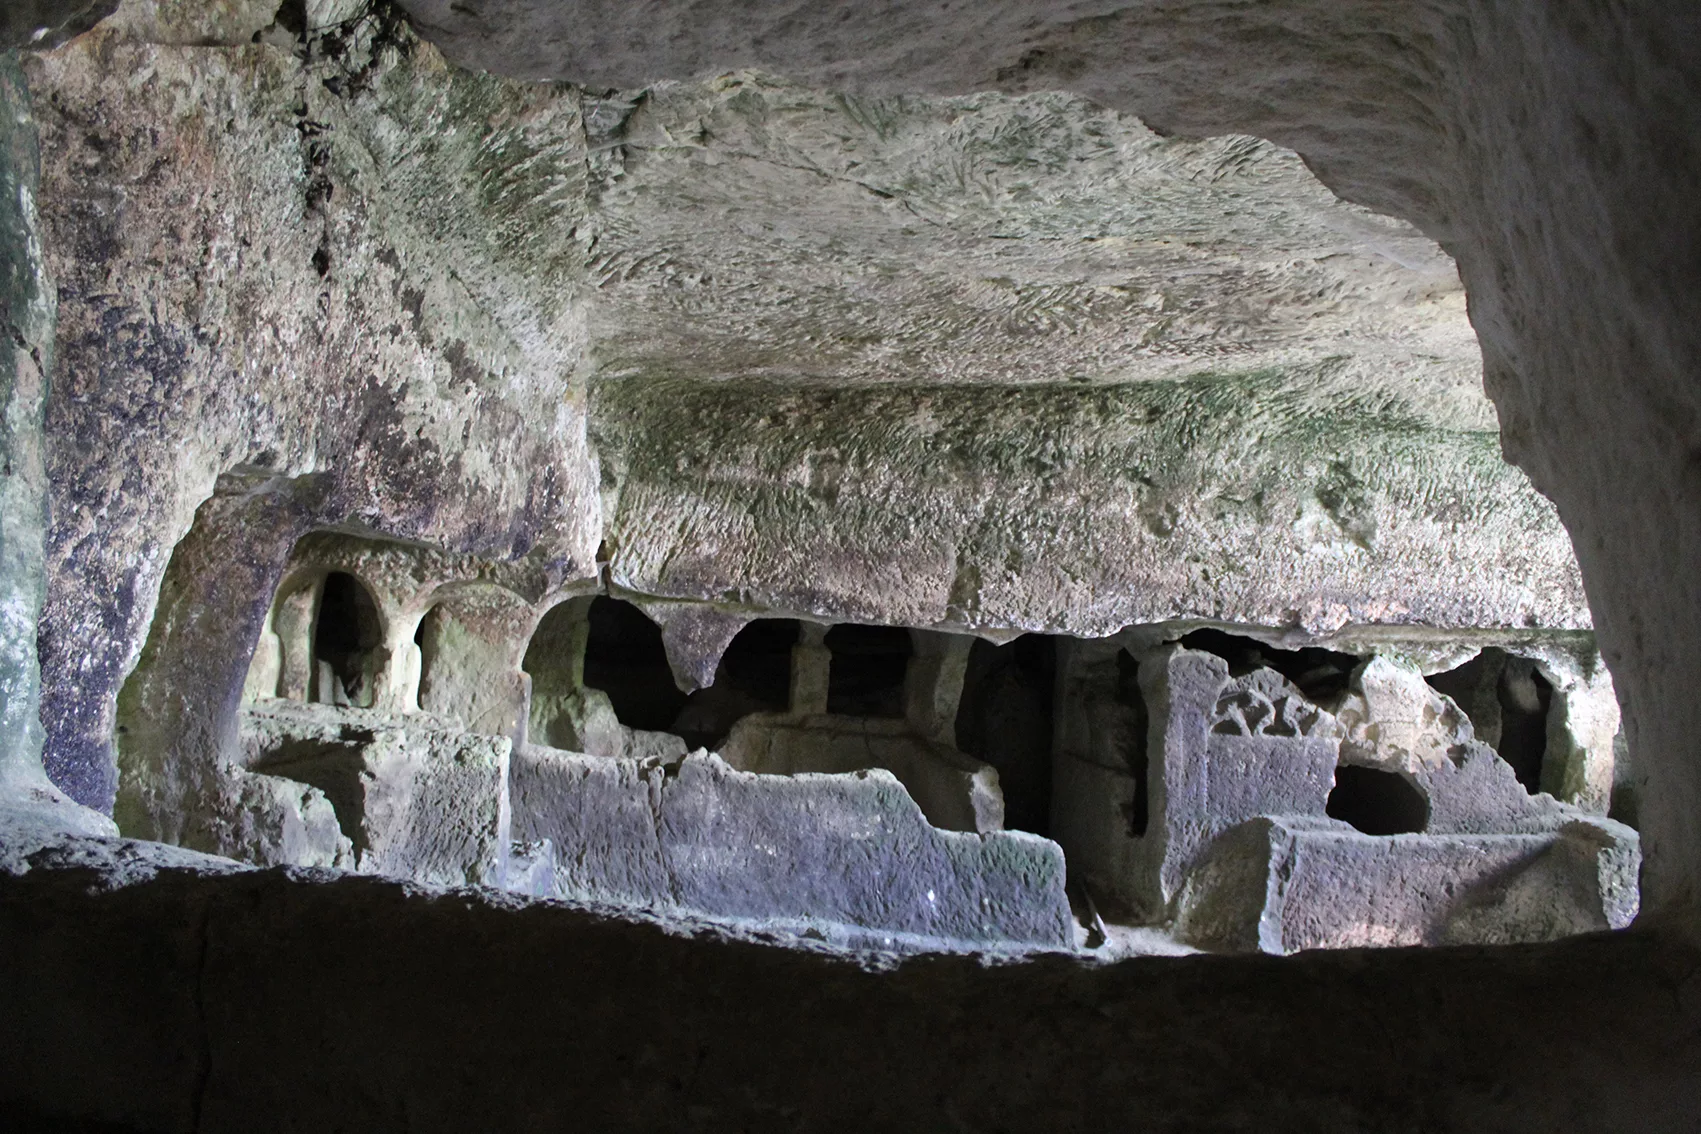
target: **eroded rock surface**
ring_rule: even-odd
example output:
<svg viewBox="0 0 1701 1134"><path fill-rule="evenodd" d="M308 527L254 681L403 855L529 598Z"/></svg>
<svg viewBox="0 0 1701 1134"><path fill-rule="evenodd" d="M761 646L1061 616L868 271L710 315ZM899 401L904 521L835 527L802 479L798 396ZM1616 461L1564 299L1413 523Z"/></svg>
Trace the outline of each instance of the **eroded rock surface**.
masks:
<svg viewBox="0 0 1701 1134"><path fill-rule="evenodd" d="M27 62L46 141L44 251L61 288L60 367L47 433L55 499L44 644L50 772L82 800L110 801L112 696L142 648L170 552L217 483L253 495L271 539L236 551L275 579L293 535L345 525L497 560L526 559L555 584L594 576L600 545L613 582L646 595L890 624L1109 633L1131 623L1201 616L1323 633L1362 623L1574 627L1588 621L1558 518L1499 457L1460 290L1445 256L1412 229L1333 199L1290 153L1244 138L1180 141L1070 95L841 98L749 72L615 93L501 79L452 67L384 9L313 5L306 38L233 7L191 41L176 10L132 5L113 24Z"/></svg>
<svg viewBox="0 0 1701 1134"><path fill-rule="evenodd" d="M553 883L543 894L776 923L792 931L844 944L903 950L950 948L1073 947L1074 924L1064 892L1064 859L1056 843L1024 832L946 832L933 827L895 777L881 769L845 774L760 775L737 770L715 755L698 752L669 768L657 761L615 760L531 747L516 755L514 776L515 838L534 844L549 840L554 849Z"/></svg>

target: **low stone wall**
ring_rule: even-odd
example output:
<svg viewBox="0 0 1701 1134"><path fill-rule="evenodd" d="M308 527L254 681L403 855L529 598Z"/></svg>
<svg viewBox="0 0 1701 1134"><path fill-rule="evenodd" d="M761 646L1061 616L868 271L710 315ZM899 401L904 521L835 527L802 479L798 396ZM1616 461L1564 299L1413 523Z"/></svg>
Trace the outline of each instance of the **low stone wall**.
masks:
<svg viewBox="0 0 1701 1134"><path fill-rule="evenodd" d="M1534 834L1366 836L1333 821L1299 817L1254 819L1221 836L1190 874L1179 898L1176 932L1184 940L1201 947L1291 953L1307 949L1458 944L1501 944L1547 940L1628 925L1636 912L1636 878L1641 859L1636 833L1610 820L1578 820L1555 831Z"/></svg>
<svg viewBox="0 0 1701 1134"><path fill-rule="evenodd" d="M508 779L510 740L442 728L430 717L396 719L376 712L276 701L242 710L242 741L250 768L232 772L250 783L265 781L289 794L300 810L308 826L329 807L338 827L323 834L346 849L346 856L322 864L316 857L291 859L287 844L267 848L256 861L289 865L337 865L434 886L504 885L510 836Z"/></svg>
<svg viewBox="0 0 1701 1134"><path fill-rule="evenodd" d="M754 714L738 722L720 752L729 764L746 771L778 775L805 773L842 774L870 768L883 768L898 779L934 826L949 830L991 832L1003 827L1003 800L996 770L946 745L917 736L907 721L822 714L800 717Z"/></svg>
<svg viewBox="0 0 1701 1134"><path fill-rule="evenodd" d="M1068 949L1074 942L1073 920L1064 893L1064 858L1056 843L1022 832L967 833L935 829L895 777L879 768L846 774L759 775L737 770L713 754L693 754L673 766L527 747L515 755L512 784L517 841L554 848L551 895L801 925L815 936L868 941L895 948L1034 945Z"/></svg>

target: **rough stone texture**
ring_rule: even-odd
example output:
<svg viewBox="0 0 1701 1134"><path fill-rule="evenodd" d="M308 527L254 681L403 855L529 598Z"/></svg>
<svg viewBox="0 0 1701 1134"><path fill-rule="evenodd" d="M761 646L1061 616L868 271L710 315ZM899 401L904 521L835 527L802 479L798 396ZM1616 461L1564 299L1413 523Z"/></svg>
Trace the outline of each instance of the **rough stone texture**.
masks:
<svg viewBox="0 0 1701 1134"><path fill-rule="evenodd" d="M713 685L720 658L737 633L750 621L749 615L725 612L701 603L651 603L644 604L645 613L661 626L663 643L676 683L683 692L690 692Z"/></svg>
<svg viewBox="0 0 1701 1134"><path fill-rule="evenodd" d="M766 775L837 774L878 767L891 773L915 800L931 824L942 829L986 833L1002 829L1004 808L996 770L945 745L914 735L905 722L829 715L800 717L753 714L738 721L720 751L724 759L737 769Z"/></svg>
<svg viewBox="0 0 1701 1134"><path fill-rule="evenodd" d="M671 904L672 894L660 846L658 816L663 770L656 762L569 752L533 743L514 752L511 768L514 840L520 844L549 842L553 849L552 876L543 895L582 901L606 902L634 908Z"/></svg>
<svg viewBox="0 0 1701 1134"><path fill-rule="evenodd" d="M1075 929L1064 892L1064 861L1055 843L1023 832L975 833L937 830L894 776L878 768L846 774L758 775L739 771L711 753L692 754L672 768L656 762L601 758L532 747L515 759L515 839L535 843L550 840L555 856L553 895L792 925L828 941L861 941L895 949L1033 946L1072 947Z"/></svg>
<svg viewBox="0 0 1701 1134"><path fill-rule="evenodd" d="M245 5L214 10L191 48L175 6L132 4L115 24L29 62L48 142L45 249L62 288L59 392L49 410L55 509L43 643L50 772L80 798L105 807L111 796L112 696L141 649L169 552L223 472L263 469L295 526L374 530L496 560L526 557L555 582L592 576L600 543L614 584L655 597L894 624L1111 632L1132 621L1208 616L1321 633L1368 621L1456 626L1586 626L1583 597L1554 511L1498 459L1460 292L1446 258L1412 229L1333 199L1290 153L1246 139L1164 139L1127 117L1060 94L873 100L822 94L754 74L608 95L456 71L389 17L312 5L304 44L276 24L250 45ZM677 630L683 681L699 681L705 654ZM284 553L271 544L236 549L272 574Z"/></svg>
<svg viewBox="0 0 1701 1134"><path fill-rule="evenodd" d="M371 712L273 701L242 711L242 741L251 774L317 788L334 811L336 824L352 849L352 861L337 861L363 873L379 874L431 886L504 885L511 828L509 773L511 742L505 737L479 736L418 717L399 720ZM285 865L320 865L313 861L280 857L256 860ZM231 847L232 855L248 848Z"/></svg>
<svg viewBox="0 0 1701 1134"><path fill-rule="evenodd" d="M1533 7L1460 0L1334 5L1298 0L1251 6L1227 0L1169 0L1137 5L995 3L966 16L951 5L763 4L738 8L654 0L638 8L505 0L468 15L439 0L411 0L409 7L453 57L532 77L546 74L620 85L755 65L842 90L1070 89L1184 135L1251 133L1293 147L1336 193L1418 224L1458 261L1485 359L1485 383L1499 410L1504 450L1557 505L1573 536L1604 652L1625 703L1631 752L1650 756L1638 769L1651 903L1693 927L1701 917L1701 762L1688 757L1701 715L1689 693L1701 680L1701 603L1683 580L1701 552L1701 482L1688 471L1700 406L1691 376L1701 352L1701 222L1688 202L1701 176L1701 153L1684 141L1701 131L1701 10L1681 0L1625 8L1575 0Z"/></svg>
<svg viewBox="0 0 1701 1134"><path fill-rule="evenodd" d="M532 240L539 229L569 231L583 195L584 153L576 93L524 88L444 68L429 47L399 70L387 23L367 19L303 57L265 44L223 49L148 46L101 29L26 63L42 106L57 208L43 223L61 293L56 400L49 412L49 462L57 499L49 559L57 587L42 629L50 772L79 798L103 807L112 801L112 697L141 647L171 550L221 473L240 468L273 479L293 536L262 547L234 532L226 548L260 572L252 594L270 595L295 536L314 527L346 524L501 559L529 554L553 578L589 573L598 536L596 493L572 381L581 345L574 295L578 245ZM495 119L507 126L457 136L453 122ZM113 74L140 76L135 84L108 84Z"/></svg>
<svg viewBox="0 0 1701 1134"><path fill-rule="evenodd" d="M1509 833L1552 828L1567 821L1577 813L1546 794L1530 795L1509 765L1474 737L1471 721L1449 700L1438 694L1416 673L1376 657L1354 672L1354 688L1337 711L1345 736L1340 745L1342 764L1369 766L1406 775L1419 787L1430 804L1426 831L1433 833Z"/></svg>
<svg viewBox="0 0 1701 1134"><path fill-rule="evenodd" d="M1599 814L1606 814L1611 804L1614 785L1626 770L1616 767L1622 758L1615 750L1615 741L1622 733L1622 716L1608 672L1599 664L1590 672L1575 677L1568 675L1555 682L1555 706L1550 709L1542 788L1554 797Z"/></svg>
<svg viewBox="0 0 1701 1134"><path fill-rule="evenodd" d="M319 532L299 539L302 513L291 498L291 484L271 478L226 477L171 555L144 652L123 687L116 714L120 770L117 816L128 834L176 839L206 818L218 829L188 845L238 855L223 828L232 818L229 766L239 763L238 706L262 698L309 699L321 581L333 570L353 575L375 603L379 640L372 651L370 707L395 716L422 708L473 733L518 737L527 685L518 663L549 578L535 563L494 564L393 542ZM294 830L291 808L266 805L260 824L275 831ZM293 853L267 851L255 861L306 863ZM260 791L243 782L235 791Z"/></svg>
<svg viewBox="0 0 1701 1134"><path fill-rule="evenodd" d="M991 970L942 960L881 977L823 966L813 958L678 941L647 931L414 897L371 880L312 885L271 873L208 880L169 872L154 886L89 890L103 872L38 870L4 882L5 1090L24 1094L12 1113L161 1127L448 1128L597 1121L610 1128L1079 1127L1431 1130L1690 1130L1696 1095L1696 957L1671 941L1630 934L1549 948L1241 961L1208 958L1087 973L1041 966ZM1174 130L1263 133L1295 147L1339 191L1421 222L1460 259L1511 453L1557 501L1576 538L1606 654L1618 677L1647 806L1650 892L1661 916L1694 925L1701 863L1701 763L1693 760L1701 605L1688 581L1701 542L1693 461L1701 316L1696 256L1701 12L1683 0L1646 3L1238 3L903 5L528 4L540 23L516 26L517 3L421 9L447 44L516 65L523 51L598 82L758 63L826 84L1069 86ZM145 617L113 633L134 653ZM467 1044L469 1030L514 1037L516 1043ZM93 673L88 687L111 693L118 677Z"/></svg>
<svg viewBox="0 0 1701 1134"><path fill-rule="evenodd" d="M1122 690L1129 679L1112 643L1078 643L1061 656L1059 740L1054 753L1052 829L1088 891L1150 922L1172 921L1183 939L1198 946L1287 952L1307 948L1534 940L1628 924L1637 909L1640 845L1634 830L1524 789L1509 764L1474 737L1470 720L1416 671L1376 656L1353 669L1349 687L1326 710L1271 668L1257 668L1233 678L1224 658L1173 644L1147 651L1138 661L1139 706ZM1333 816L1331 790L1342 782L1338 767L1371 767L1406 780L1419 811L1414 826L1355 830Z"/></svg>
<svg viewBox="0 0 1701 1134"><path fill-rule="evenodd" d="M1551 833L1535 835L1362 835L1333 822L1301 818L1256 818L1220 836L1188 875L1177 901L1176 931L1183 940L1199 946L1285 954L1305 949L1380 946L1533 942L1628 925L1635 912L1634 894L1641 853L1633 831L1608 820L1574 821Z"/></svg>
<svg viewBox="0 0 1701 1134"><path fill-rule="evenodd" d="M858 958L773 948L723 929L615 918L558 903L519 904L487 891L431 895L379 879L244 868L159 844L68 838L62 832L0 862L0 1104L16 1127L169 1131L564 1129L745 1131L1084 1130L1111 1127L1169 1132L1245 1129L1301 1134L1547 1131L1675 1134L1693 1129L1701 961L1692 950L1640 933L1592 936L1546 946L1322 953L1291 957L1153 957L1100 966L1057 955L990 967L980 957Z"/></svg>
<svg viewBox="0 0 1701 1134"><path fill-rule="evenodd" d="M41 680L34 639L44 591L43 542L46 524L47 486L41 431L48 373L51 369L55 300L51 277L45 274L36 206L39 160L28 92L14 53L0 53L0 336L0 540L0 779L39 774L42 731L37 711Z"/></svg>

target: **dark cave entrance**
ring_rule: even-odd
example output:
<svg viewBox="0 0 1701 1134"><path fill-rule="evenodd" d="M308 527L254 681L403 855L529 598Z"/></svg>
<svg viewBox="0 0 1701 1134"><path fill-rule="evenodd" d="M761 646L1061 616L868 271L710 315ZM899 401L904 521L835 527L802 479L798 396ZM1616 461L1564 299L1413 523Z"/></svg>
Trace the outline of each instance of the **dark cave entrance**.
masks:
<svg viewBox="0 0 1701 1134"><path fill-rule="evenodd" d="M373 705L382 664L383 628L377 603L366 586L348 572L330 572L322 584L318 612L314 623L313 654L315 662L311 699L321 703L367 708Z"/></svg>

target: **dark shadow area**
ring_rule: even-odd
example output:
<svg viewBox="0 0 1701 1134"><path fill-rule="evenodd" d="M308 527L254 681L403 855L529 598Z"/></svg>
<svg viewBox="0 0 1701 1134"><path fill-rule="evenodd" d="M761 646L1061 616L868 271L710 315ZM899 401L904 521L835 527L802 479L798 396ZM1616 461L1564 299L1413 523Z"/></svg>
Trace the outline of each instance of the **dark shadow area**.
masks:
<svg viewBox="0 0 1701 1134"><path fill-rule="evenodd" d="M1030 633L1001 646L977 638L970 651L955 727L956 745L963 752L997 769L1005 803L1005 827L1048 835L1051 794L1054 683L1056 667L1054 639Z"/></svg>
<svg viewBox="0 0 1701 1134"><path fill-rule="evenodd" d="M1660 1134L1694 1130L1697 953L1645 933L1602 934L1528 947L1319 951L1288 957L1150 958L1097 966L1062 957L991 966L979 955L947 955L872 971L840 959L697 934L555 902L520 905L469 894L450 900L377 878L266 870L207 877L176 869L116 887L47 861L21 875L0 875L0 949L15 980L0 982L0 1015L17 1041L0 1044L0 1114L41 1112L153 1130L284 1131L550 1130L751 1132L1000 1130L1015 1134L1114 1129L1170 1134L1257 1129L1261 1134L1614 1131ZM669 1074L632 1070L653 1052L689 1052L703 1064L689 1093Z"/></svg>
<svg viewBox="0 0 1701 1134"><path fill-rule="evenodd" d="M1122 650L1117 657L1119 702L1130 711L1128 761L1130 773L1134 780L1134 795L1127 809L1128 829L1130 836L1141 837L1146 833L1149 821L1149 745L1150 723L1149 711L1140 686L1138 662L1128 650Z"/></svg>
<svg viewBox="0 0 1701 1134"><path fill-rule="evenodd" d="M1379 836L1422 832L1428 824L1429 804L1423 793L1405 777L1399 774L1361 766L1343 765L1335 769L1335 786L1327 798L1326 815L1346 822L1362 833Z"/></svg>
<svg viewBox="0 0 1701 1134"><path fill-rule="evenodd" d="M831 654L827 708L829 713L865 717L900 718L904 717L904 684L908 661L913 649L909 631L901 627L843 624L834 627L825 634L825 643Z"/></svg>
<svg viewBox="0 0 1701 1134"><path fill-rule="evenodd" d="M420 675L415 697L416 708L424 709L424 695L439 655L440 645L438 639L440 635L434 632L428 632L428 627L434 630L440 625L442 609L440 604L432 606L421 619L413 639L420 652Z"/></svg>
<svg viewBox="0 0 1701 1134"><path fill-rule="evenodd" d="M1363 660L1356 656L1320 647L1306 647L1296 650L1279 649L1248 637L1233 635L1210 627L1190 632L1178 640L1186 648L1215 654L1228 662L1231 676L1239 677L1260 668L1273 669L1289 680L1312 702L1324 705L1345 693L1352 670Z"/></svg>
<svg viewBox="0 0 1701 1134"><path fill-rule="evenodd" d="M382 624L377 604L365 586L347 572L332 572L324 580L318 614L315 623L313 652L315 660L313 699L322 703L345 703L359 707L371 707L376 686L377 652L382 645ZM327 688L327 671L337 686Z"/></svg>
<svg viewBox="0 0 1701 1134"><path fill-rule="evenodd" d="M677 687L668 663L660 629L640 608L630 603L600 595L590 604L584 668L584 685L605 692L620 722L636 730L669 731L687 699Z"/></svg>
<svg viewBox="0 0 1701 1134"><path fill-rule="evenodd" d="M1497 647L1488 647L1460 667L1426 677L1431 687L1453 700L1470 719L1476 737L1496 750L1513 768L1521 784L1532 794L1541 790L1542 771L1547 749L1547 723L1554 689L1533 660L1512 655Z"/></svg>
<svg viewBox="0 0 1701 1134"><path fill-rule="evenodd" d="M729 644L718 664L714 684L691 694L669 730L684 738L690 747L716 748L740 718L756 712L786 712L790 703L792 652L800 631L796 619L758 619L744 626Z"/></svg>
<svg viewBox="0 0 1701 1134"><path fill-rule="evenodd" d="M1614 738L1615 778L1611 791L1608 814L1610 818L1639 830L1639 790L1630 766L1625 734L1621 728Z"/></svg>
<svg viewBox="0 0 1701 1134"><path fill-rule="evenodd" d="M345 728L338 739L310 738L289 739L260 757L249 769L254 772L290 780L320 789L331 804L341 832L352 841L357 854L366 850L366 840L361 820L365 793L363 751L375 738L369 730Z"/></svg>

